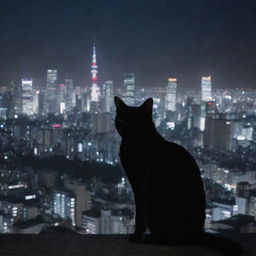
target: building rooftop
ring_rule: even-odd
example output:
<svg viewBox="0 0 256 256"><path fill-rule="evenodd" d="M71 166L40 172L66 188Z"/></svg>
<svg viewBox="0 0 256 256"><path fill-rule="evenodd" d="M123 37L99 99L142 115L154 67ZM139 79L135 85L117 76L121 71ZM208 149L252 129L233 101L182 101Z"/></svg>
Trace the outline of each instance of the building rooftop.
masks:
<svg viewBox="0 0 256 256"><path fill-rule="evenodd" d="M214 206L214 203L223 204L233 206L231 205L235 205L235 199L226 199L218 198L214 198L213 200L212 198L212 202Z"/></svg>
<svg viewBox="0 0 256 256"><path fill-rule="evenodd" d="M256 225L256 221L255 221L253 216L247 215L239 214L234 216L233 216L230 218L214 222L212 223L216 223L225 224L233 228L234 231L230 231L233 232L240 232L240 228L246 225L253 224L254 226ZM231 230L226 230L229 231ZM223 230L222 232L224 232Z"/></svg>
<svg viewBox="0 0 256 256"><path fill-rule="evenodd" d="M2 234L0 237L1 244L0 249L0 255L5 256L16 255L14 256L29 255L66 256L99 256L103 255L120 256L182 256L224 256L221 252L194 245L184 246L165 246L141 244L133 244L129 242L127 235L73 235L69 234L65 235L28 235ZM239 241L246 249L243 255L246 256L251 256L255 255L256 249L255 240L256 242L256 234L254 235L239 235L239 237L234 237L233 240Z"/></svg>
<svg viewBox="0 0 256 256"><path fill-rule="evenodd" d="M37 218L38 219L32 219L20 222L15 223L14 226L15 227L22 229L28 228L31 227L45 223L45 222Z"/></svg>

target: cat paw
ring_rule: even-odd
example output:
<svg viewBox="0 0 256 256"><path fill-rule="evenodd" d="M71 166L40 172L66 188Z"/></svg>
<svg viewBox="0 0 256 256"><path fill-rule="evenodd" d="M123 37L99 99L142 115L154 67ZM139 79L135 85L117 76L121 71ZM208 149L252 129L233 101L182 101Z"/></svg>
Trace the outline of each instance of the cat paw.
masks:
<svg viewBox="0 0 256 256"><path fill-rule="evenodd" d="M141 235L133 234L129 236L129 239L131 243L138 243L142 242L142 236Z"/></svg>

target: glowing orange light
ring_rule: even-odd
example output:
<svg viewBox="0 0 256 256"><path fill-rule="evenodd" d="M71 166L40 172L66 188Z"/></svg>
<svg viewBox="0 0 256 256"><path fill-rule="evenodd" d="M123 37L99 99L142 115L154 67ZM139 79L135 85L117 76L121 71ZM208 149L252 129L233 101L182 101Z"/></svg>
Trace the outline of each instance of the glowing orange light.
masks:
<svg viewBox="0 0 256 256"><path fill-rule="evenodd" d="M177 82L177 78L168 78L168 81L171 82Z"/></svg>

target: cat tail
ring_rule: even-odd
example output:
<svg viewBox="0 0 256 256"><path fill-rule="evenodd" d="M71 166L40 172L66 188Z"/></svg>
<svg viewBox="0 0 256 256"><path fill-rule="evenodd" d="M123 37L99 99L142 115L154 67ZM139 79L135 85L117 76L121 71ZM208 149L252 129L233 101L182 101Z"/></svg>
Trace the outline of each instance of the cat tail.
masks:
<svg viewBox="0 0 256 256"><path fill-rule="evenodd" d="M204 232L204 233L201 238L196 244L205 247L219 250L228 256L238 256L242 255L243 250L242 246L235 242L227 238L225 238L208 233Z"/></svg>

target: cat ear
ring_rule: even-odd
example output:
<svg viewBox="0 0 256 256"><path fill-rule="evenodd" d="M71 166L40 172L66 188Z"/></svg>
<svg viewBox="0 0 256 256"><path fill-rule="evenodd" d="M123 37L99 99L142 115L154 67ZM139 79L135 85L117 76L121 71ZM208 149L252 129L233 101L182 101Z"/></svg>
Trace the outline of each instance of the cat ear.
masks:
<svg viewBox="0 0 256 256"><path fill-rule="evenodd" d="M119 109L125 107L126 105L119 97L115 96L114 98L115 106L116 104L116 109Z"/></svg>
<svg viewBox="0 0 256 256"><path fill-rule="evenodd" d="M153 100L152 98L148 98L140 107L144 109L147 113L152 114L153 104Z"/></svg>

